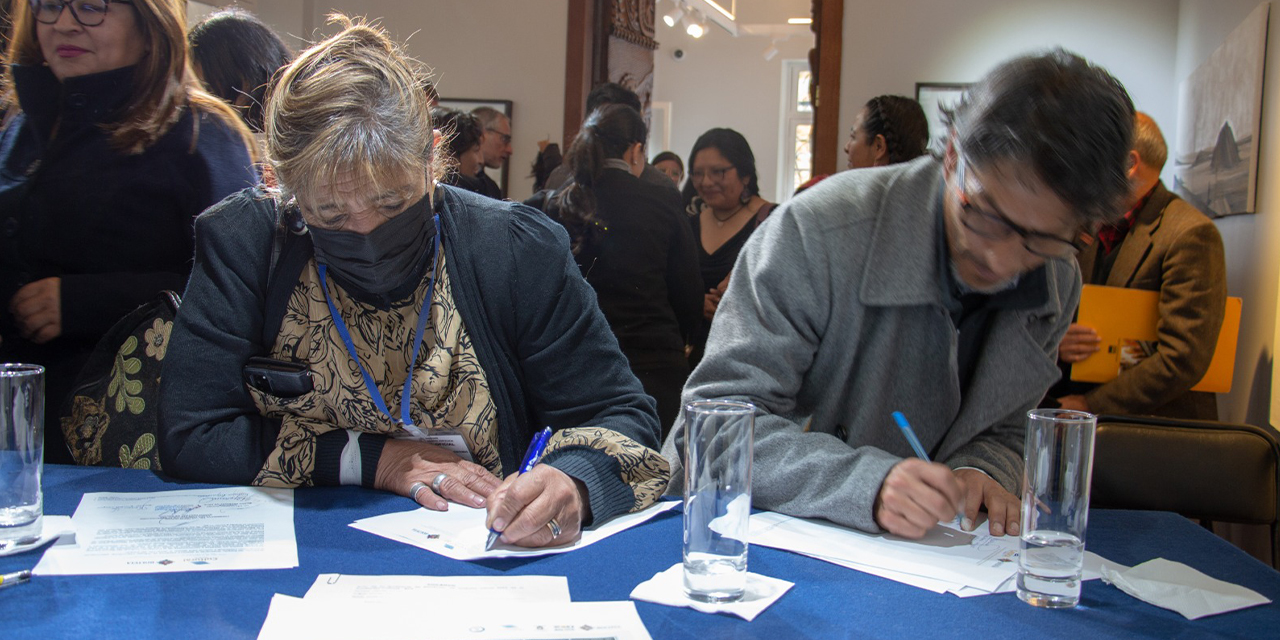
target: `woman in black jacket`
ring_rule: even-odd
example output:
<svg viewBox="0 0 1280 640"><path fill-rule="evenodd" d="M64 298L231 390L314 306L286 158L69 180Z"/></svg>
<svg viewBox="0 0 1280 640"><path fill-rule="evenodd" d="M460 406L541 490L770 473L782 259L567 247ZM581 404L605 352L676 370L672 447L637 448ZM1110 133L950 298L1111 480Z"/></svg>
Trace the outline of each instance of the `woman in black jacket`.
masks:
<svg viewBox="0 0 1280 640"><path fill-rule="evenodd" d="M187 62L182 5L178 0L84 0L71 3L15 3L7 71L0 80L0 108L4 113L4 127L0 134L0 360L35 363L46 367L46 462L72 462L58 421L75 375L101 336L120 318L162 290L180 291L187 280L193 253L193 217L228 194L255 183L248 130L228 105L200 90Z"/></svg>
<svg viewBox="0 0 1280 640"><path fill-rule="evenodd" d="M569 231L576 260L585 278L595 291L607 321L646 392L656 399L664 436L679 412L681 390L689 372L684 347L700 325L702 300L696 248L691 230L672 193L638 179L645 162L644 143L647 131L641 115L628 105L605 105L589 116L565 156L572 175L571 182L551 200L551 211Z"/></svg>

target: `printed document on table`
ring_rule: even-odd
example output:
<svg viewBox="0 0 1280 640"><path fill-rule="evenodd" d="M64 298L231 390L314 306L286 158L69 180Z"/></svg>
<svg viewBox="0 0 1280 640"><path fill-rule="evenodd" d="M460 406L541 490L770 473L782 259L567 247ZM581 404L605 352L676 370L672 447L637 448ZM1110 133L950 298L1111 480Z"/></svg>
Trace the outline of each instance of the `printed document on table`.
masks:
<svg viewBox="0 0 1280 640"><path fill-rule="evenodd" d="M422 508L357 520L349 526L380 536L412 545L458 560L511 557L531 557L563 553L587 546L614 534L640 524L680 504L680 501L662 501L636 513L623 514L591 530L584 531L578 540L558 547L530 549L498 543L490 552L484 549L489 534L485 524L487 510L472 508L457 504L450 504L448 511L440 512Z"/></svg>
<svg viewBox="0 0 1280 640"><path fill-rule="evenodd" d="M258 636L258 640L292 640L298 638L313 640L350 640L354 638L378 638L382 640L455 640L462 637L471 640L652 640L631 601L610 602L515 603L483 601L449 601L439 604L426 600L413 607L383 604L364 604L348 607L335 607L331 601L292 597L276 594L273 598L265 621Z"/></svg>
<svg viewBox="0 0 1280 640"><path fill-rule="evenodd" d="M294 491L250 486L141 493L85 493L72 518L76 531L75 541L51 545L33 571L38 575L79 575L291 568L299 566L293 519Z"/></svg>
<svg viewBox="0 0 1280 640"><path fill-rule="evenodd" d="M448 600L522 602L533 603L566 603L571 601L567 578L562 576L449 576L320 574L305 596L306 599L339 602L344 606L371 604L393 604L416 607L425 602L439 602Z"/></svg>

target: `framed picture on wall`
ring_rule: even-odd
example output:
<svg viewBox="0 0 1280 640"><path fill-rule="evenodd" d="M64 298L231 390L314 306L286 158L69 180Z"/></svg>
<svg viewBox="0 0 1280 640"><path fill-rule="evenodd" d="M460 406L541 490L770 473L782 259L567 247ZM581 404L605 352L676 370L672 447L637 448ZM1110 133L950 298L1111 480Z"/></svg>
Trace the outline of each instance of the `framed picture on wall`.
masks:
<svg viewBox="0 0 1280 640"><path fill-rule="evenodd" d="M915 98L923 109L929 125L930 137L930 150L941 152L945 143L945 129L942 118L942 108L952 108L957 104L970 83L916 83Z"/></svg>
<svg viewBox="0 0 1280 640"><path fill-rule="evenodd" d="M511 123L512 131L515 132L515 124L513 116L513 102L509 100L499 100L464 98L448 98L442 97L438 100L440 106L461 111L470 112L481 107L491 108L505 115ZM509 198L509 176L511 160L509 159L500 169L484 168L490 177L499 185L504 196Z"/></svg>

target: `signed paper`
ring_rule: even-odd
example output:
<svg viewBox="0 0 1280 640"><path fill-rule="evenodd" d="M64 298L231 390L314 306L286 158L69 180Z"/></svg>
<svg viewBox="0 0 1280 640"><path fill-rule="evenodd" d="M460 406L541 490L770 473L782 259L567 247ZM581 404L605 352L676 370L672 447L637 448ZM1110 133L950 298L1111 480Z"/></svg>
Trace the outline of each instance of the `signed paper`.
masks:
<svg viewBox="0 0 1280 640"><path fill-rule="evenodd" d="M298 565L293 519L293 490L251 487L234 487L142 493L85 493L72 518L76 532L74 541L62 541L50 547L33 571L38 575L71 575L180 572L243 569L292 568Z"/></svg>
<svg viewBox="0 0 1280 640"><path fill-rule="evenodd" d="M420 508L415 510L381 515L356 521L349 526L377 535L409 544L458 560L510 557L531 557L563 553L587 546L616 533L640 524L659 514L679 505L679 501L663 501L635 513L624 514L582 534L579 540L558 547L530 549L498 543L490 552L484 549L488 534L485 524L486 511L451 503L448 511L440 512Z"/></svg>

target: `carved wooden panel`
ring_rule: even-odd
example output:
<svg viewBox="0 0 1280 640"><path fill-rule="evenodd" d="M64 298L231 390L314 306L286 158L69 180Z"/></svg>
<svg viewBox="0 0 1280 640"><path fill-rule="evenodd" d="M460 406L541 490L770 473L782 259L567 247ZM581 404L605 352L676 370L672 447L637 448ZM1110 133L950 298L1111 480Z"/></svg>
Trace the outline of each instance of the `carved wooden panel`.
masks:
<svg viewBox="0 0 1280 640"><path fill-rule="evenodd" d="M610 36L651 50L656 50L658 43L654 40L655 32L655 0L610 0Z"/></svg>

